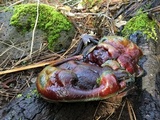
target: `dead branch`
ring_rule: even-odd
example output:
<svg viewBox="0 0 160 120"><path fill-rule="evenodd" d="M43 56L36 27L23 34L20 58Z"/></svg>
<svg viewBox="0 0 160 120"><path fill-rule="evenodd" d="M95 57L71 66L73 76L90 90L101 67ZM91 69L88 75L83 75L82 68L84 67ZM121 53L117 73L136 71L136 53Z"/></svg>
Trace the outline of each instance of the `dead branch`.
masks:
<svg viewBox="0 0 160 120"><path fill-rule="evenodd" d="M31 69L35 68L42 67L49 65L57 66L58 65L71 60L80 60L84 57L81 55L77 55L79 56L74 56L69 58L57 60L52 61L48 61L39 63L32 64L27 66L16 68L15 68L8 70L4 71L0 71L0 75L9 74L10 73L22 71Z"/></svg>

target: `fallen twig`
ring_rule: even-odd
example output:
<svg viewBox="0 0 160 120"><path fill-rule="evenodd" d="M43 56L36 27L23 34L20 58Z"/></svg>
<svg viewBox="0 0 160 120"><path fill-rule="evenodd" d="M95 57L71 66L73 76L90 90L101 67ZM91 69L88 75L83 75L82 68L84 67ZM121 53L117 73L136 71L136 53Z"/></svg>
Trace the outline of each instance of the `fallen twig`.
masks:
<svg viewBox="0 0 160 120"><path fill-rule="evenodd" d="M39 15L39 6L40 2L41 1L37 0L37 14L35 23L32 34L32 39L31 44L30 55L29 53L30 57L31 57L33 49L34 39L35 31L37 26Z"/></svg>
<svg viewBox="0 0 160 120"><path fill-rule="evenodd" d="M156 12L160 12L160 5L158 6L157 6L153 8L146 10L142 11L145 12L152 12L152 13Z"/></svg>
<svg viewBox="0 0 160 120"><path fill-rule="evenodd" d="M127 104L129 116L130 116L130 120L137 120L136 117L135 113L131 104L129 100L127 100Z"/></svg>
<svg viewBox="0 0 160 120"><path fill-rule="evenodd" d="M8 8L21 3L25 1L24 0L20 0L14 3L9 6L8 7Z"/></svg>
<svg viewBox="0 0 160 120"><path fill-rule="evenodd" d="M122 113L124 109L125 103L126 105L126 99L123 104L119 115L118 120L120 120Z"/></svg>
<svg viewBox="0 0 160 120"><path fill-rule="evenodd" d="M81 55L77 55L79 56L75 56L68 58L59 60L49 61L38 63L32 64L27 66L16 68L9 70L4 71L0 71L0 75L11 73L21 71L27 70L35 68L42 67L48 65L56 65L54 66L61 64L70 60L79 60L83 58L83 56Z"/></svg>

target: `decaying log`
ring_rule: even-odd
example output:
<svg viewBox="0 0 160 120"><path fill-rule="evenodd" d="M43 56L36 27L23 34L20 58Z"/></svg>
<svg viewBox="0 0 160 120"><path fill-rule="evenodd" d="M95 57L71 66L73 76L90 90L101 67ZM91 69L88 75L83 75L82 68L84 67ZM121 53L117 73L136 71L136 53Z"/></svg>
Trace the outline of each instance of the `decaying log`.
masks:
<svg viewBox="0 0 160 120"><path fill-rule="evenodd" d="M35 88L35 85L33 85L25 91L22 95L21 97L17 98L10 103L2 109L0 111L1 120L80 120L84 119L85 120L89 120L93 119L94 113L95 110L97 106L97 102L81 103L49 103L45 101L41 98L34 92Z"/></svg>
<svg viewBox="0 0 160 120"><path fill-rule="evenodd" d="M139 118L139 120L160 120L160 93L159 95L160 91L160 43L159 39L156 43L152 42L151 41L146 43L142 46L145 59L145 61L143 64L143 69L145 70L146 74L143 78L142 76L142 92L140 96L138 110L137 109L137 114Z"/></svg>
<svg viewBox="0 0 160 120"><path fill-rule="evenodd" d="M93 120L95 116L94 115L97 108L99 102L97 101L93 102L69 103L49 103L45 101L34 92L36 88L34 84L33 85L21 94L23 95L17 98L16 98L11 102L3 108L0 111L1 120L19 120L17 119L24 120L84 120ZM137 117L138 120L155 120L155 119L159 120L160 118L160 93L159 95L160 87L160 70L159 56L160 52L159 47L160 43L156 42L156 43L150 41L146 42L146 41L139 45L140 46L144 52L144 56L143 67L146 73L140 82L142 82L142 91L139 97L139 100L134 102L139 106L135 110Z"/></svg>

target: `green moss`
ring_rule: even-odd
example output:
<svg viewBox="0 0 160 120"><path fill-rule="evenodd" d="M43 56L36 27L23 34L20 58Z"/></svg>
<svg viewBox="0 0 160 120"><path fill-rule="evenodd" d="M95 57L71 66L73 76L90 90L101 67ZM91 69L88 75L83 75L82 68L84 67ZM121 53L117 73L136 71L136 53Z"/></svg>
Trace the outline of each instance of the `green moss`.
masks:
<svg viewBox="0 0 160 120"><path fill-rule="evenodd" d="M18 98L22 97L22 94L18 94L17 97Z"/></svg>
<svg viewBox="0 0 160 120"><path fill-rule="evenodd" d="M30 92L33 94L39 95L37 89L35 89Z"/></svg>
<svg viewBox="0 0 160 120"><path fill-rule="evenodd" d="M56 11L56 9L50 6L44 4L40 4L39 9L39 17L38 21L37 28L42 30L46 32L48 37L48 45L49 49L53 49L54 44L56 41L60 36L59 32L60 33L62 31L66 31L70 30L72 25L71 24L66 17L59 12ZM37 5L35 4L23 4L15 6L14 11L14 13L11 19L10 24L17 27L18 29L24 33L27 31L29 31L33 30L34 25L36 20L37 10Z"/></svg>
<svg viewBox="0 0 160 120"><path fill-rule="evenodd" d="M127 23L122 31L122 35L126 37L128 37L132 34L138 31L142 32L145 36L146 34L147 39L150 39L157 40L157 34L155 29L156 25L156 22L148 18L148 17L147 13L142 13L141 11L138 15L130 19Z"/></svg>
<svg viewBox="0 0 160 120"><path fill-rule="evenodd" d="M27 94L27 96L25 97L30 98L33 96L39 97L39 95L37 89L35 89L31 91Z"/></svg>

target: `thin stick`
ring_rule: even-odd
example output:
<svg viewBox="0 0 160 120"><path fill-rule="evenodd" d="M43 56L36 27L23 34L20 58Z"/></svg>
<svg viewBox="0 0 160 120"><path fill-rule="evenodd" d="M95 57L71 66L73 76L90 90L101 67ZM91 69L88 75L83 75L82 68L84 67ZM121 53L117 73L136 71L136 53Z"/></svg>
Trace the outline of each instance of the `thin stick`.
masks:
<svg viewBox="0 0 160 120"><path fill-rule="evenodd" d="M8 7L8 8L21 3L25 0L21 0L19 1L18 1L14 3L9 6Z"/></svg>
<svg viewBox="0 0 160 120"><path fill-rule="evenodd" d="M126 99L123 104L119 115L118 120L120 120L124 107L126 103Z"/></svg>
<svg viewBox="0 0 160 120"><path fill-rule="evenodd" d="M137 120L136 117L135 113L133 109L132 105L129 100L127 100L127 104L130 118L130 120Z"/></svg>
<svg viewBox="0 0 160 120"><path fill-rule="evenodd" d="M98 106L97 106L93 116L94 116L95 119L99 106L100 108L101 100L98 104ZM100 116L96 119L97 120L101 117Z"/></svg>
<svg viewBox="0 0 160 120"><path fill-rule="evenodd" d="M31 43L30 56L31 57L33 49L34 40L35 32L37 26L39 15L39 4L40 4L39 0L37 2L37 14L35 23L32 34L32 39Z"/></svg>
<svg viewBox="0 0 160 120"><path fill-rule="evenodd" d="M22 67L16 68L9 70L4 71L0 71L0 75L11 73L21 71L27 70L35 68L42 67L47 65L51 65L56 66L65 62L72 60L80 60L84 57L81 55L77 55L79 56L75 56L68 58L60 60L49 61L47 62L37 63Z"/></svg>
<svg viewBox="0 0 160 120"><path fill-rule="evenodd" d="M130 105L127 99L127 104L129 116L130 116L130 120L133 120L133 118L131 110Z"/></svg>

